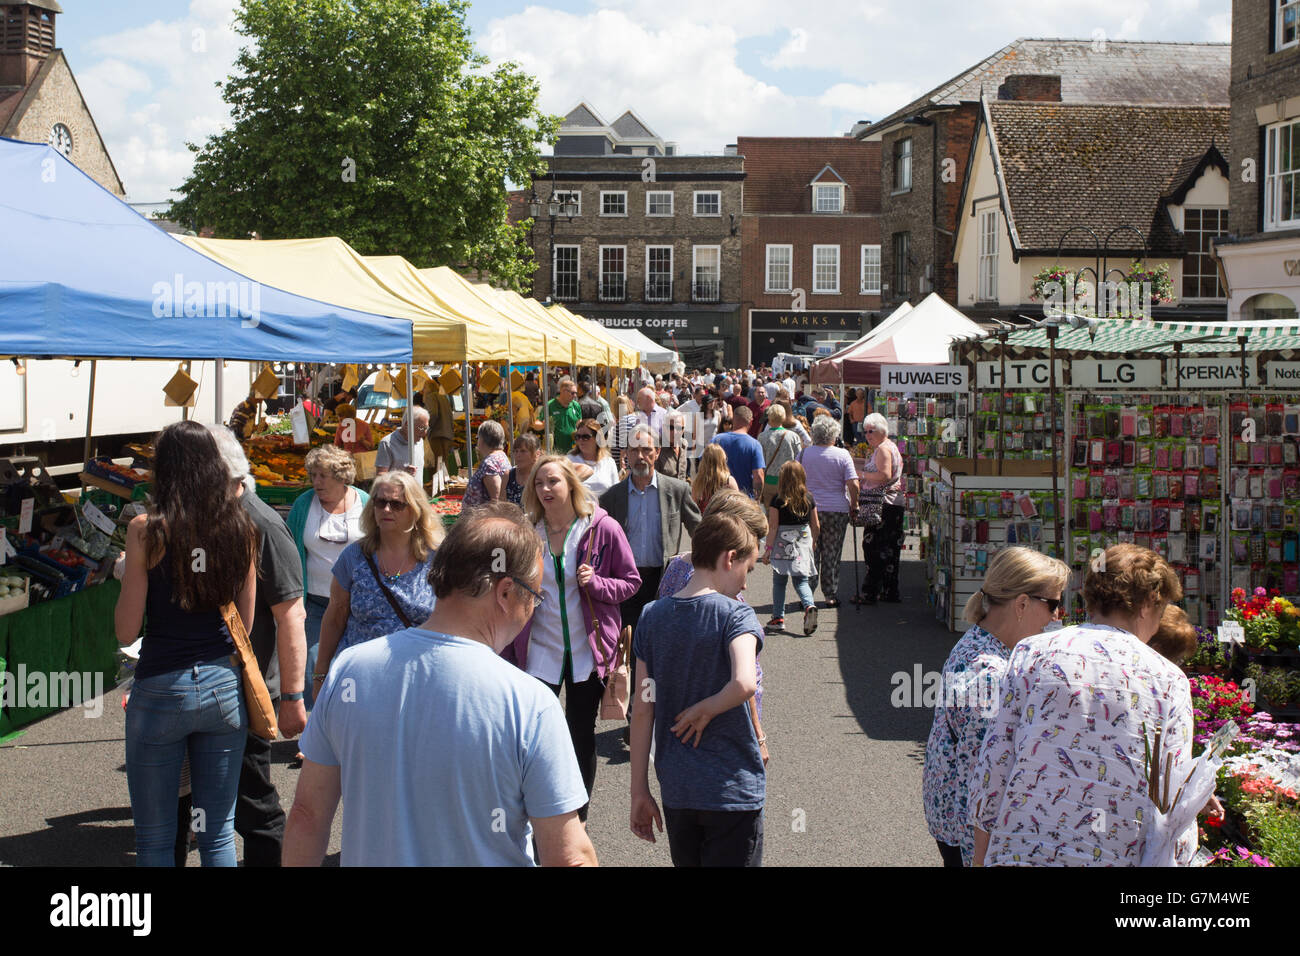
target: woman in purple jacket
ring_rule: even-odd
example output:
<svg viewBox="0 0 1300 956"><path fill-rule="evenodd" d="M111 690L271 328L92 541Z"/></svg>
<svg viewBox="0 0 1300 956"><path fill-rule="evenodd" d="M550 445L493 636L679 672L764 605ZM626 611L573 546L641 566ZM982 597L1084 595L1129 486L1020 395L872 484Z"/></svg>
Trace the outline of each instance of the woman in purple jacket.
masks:
<svg viewBox="0 0 1300 956"><path fill-rule="evenodd" d="M559 456L544 456L534 466L532 483L524 489L524 509L535 524L543 547L542 599L528 625L502 655L548 685L558 697L562 685L567 685L566 717L584 783L590 798L596 769L595 726L607 676L613 667L621 623L620 604L636 593L641 584L630 546L621 527L587 496L570 460ZM579 811L581 820L587 820L587 805Z"/></svg>

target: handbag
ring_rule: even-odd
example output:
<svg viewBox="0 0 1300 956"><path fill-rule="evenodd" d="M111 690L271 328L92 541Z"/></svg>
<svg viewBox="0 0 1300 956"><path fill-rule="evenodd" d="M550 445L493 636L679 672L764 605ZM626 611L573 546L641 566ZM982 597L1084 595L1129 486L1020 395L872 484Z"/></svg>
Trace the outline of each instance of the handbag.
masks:
<svg viewBox="0 0 1300 956"><path fill-rule="evenodd" d="M230 633L237 652L230 659L242 667L242 684L248 717L249 732L265 740L274 740L278 735L277 716L249 637L234 603L230 602L222 607L220 613Z"/></svg>
<svg viewBox="0 0 1300 956"><path fill-rule="evenodd" d="M874 530L882 526L884 500L887 493L900 483L902 477L901 470L901 452L898 457L899 472L889 484L862 492L859 497L859 510L857 520L854 524L867 530Z"/></svg>
<svg viewBox="0 0 1300 956"><path fill-rule="evenodd" d="M415 626L403 610L388 587L383 581L378 571L376 564L371 555L365 555L367 563L374 577L382 592L400 620L407 629Z"/></svg>
<svg viewBox="0 0 1300 956"><path fill-rule="evenodd" d="M628 663L632 628L628 626L623 629L607 663L607 672L600 707L600 719L611 720L625 720L628 714L630 683ZM598 640L601 633L599 620L594 611L594 604L587 588L582 587L583 594L587 601L592 629ZM594 549L594 524L588 535L588 550L585 564L590 565Z"/></svg>

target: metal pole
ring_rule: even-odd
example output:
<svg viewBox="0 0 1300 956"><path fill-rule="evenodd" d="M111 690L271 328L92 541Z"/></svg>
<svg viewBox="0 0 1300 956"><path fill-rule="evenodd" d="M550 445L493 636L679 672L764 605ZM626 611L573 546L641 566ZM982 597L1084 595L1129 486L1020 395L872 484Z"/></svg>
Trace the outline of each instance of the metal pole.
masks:
<svg viewBox="0 0 1300 956"><path fill-rule="evenodd" d="M1049 359L1050 407L1049 434L1051 442L1052 486L1054 521L1054 532L1058 558L1064 559L1065 552L1062 529L1062 503L1059 496L1059 457L1056 446L1056 423L1057 389L1055 373L1055 354L1056 340L1059 328L1055 326L1047 326L1047 332L1049 343Z"/></svg>
<svg viewBox="0 0 1300 956"><path fill-rule="evenodd" d="M544 453L551 453L551 423L548 394L549 364L544 361L541 365L542 391L541 395L544 425L544 440L543 447Z"/></svg>
<svg viewBox="0 0 1300 956"><path fill-rule="evenodd" d="M92 435L94 402L96 382L97 364L96 360L91 360L91 365L88 389L87 419L83 458L83 466L92 458Z"/></svg>
<svg viewBox="0 0 1300 956"><path fill-rule="evenodd" d="M223 422L224 392L224 359L219 358L214 361L215 370L214 391L214 423L219 424Z"/></svg>
<svg viewBox="0 0 1300 956"><path fill-rule="evenodd" d="M998 333L1000 359L1001 367L999 388L997 392L998 400L998 476L1003 475L1004 443L1004 415L1005 411L1007 383L1006 376L1006 362L1005 349L1007 334L1005 330Z"/></svg>
<svg viewBox="0 0 1300 956"><path fill-rule="evenodd" d="M471 400L472 394L469 381L469 367L467 361L462 361L461 365L462 387L462 396L466 418L466 454L468 471L472 475L474 466L473 457L472 410L472 404Z"/></svg>
<svg viewBox="0 0 1300 956"><path fill-rule="evenodd" d="M513 411L513 388L511 379L512 375L512 365L508 359L505 368L506 402L508 415L510 444L513 448L513 439L516 433Z"/></svg>
<svg viewBox="0 0 1300 956"><path fill-rule="evenodd" d="M415 457L414 452L415 439L414 430L414 411L413 378L412 367L409 363L405 365L406 377L405 391L407 403L406 411L408 451L413 462ZM423 485L423 473L415 476L417 482Z"/></svg>

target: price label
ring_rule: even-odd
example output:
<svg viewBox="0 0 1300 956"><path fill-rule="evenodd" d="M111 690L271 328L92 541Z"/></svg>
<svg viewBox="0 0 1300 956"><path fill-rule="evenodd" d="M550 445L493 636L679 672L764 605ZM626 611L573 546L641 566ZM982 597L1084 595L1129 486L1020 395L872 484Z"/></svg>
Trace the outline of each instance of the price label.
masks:
<svg viewBox="0 0 1300 956"><path fill-rule="evenodd" d="M1236 644L1244 644L1244 630L1241 624L1233 622L1219 625L1217 632L1218 640L1223 643Z"/></svg>
<svg viewBox="0 0 1300 956"><path fill-rule="evenodd" d="M29 534L32 528L35 498L26 498L22 501L20 512L18 530L18 534Z"/></svg>
<svg viewBox="0 0 1300 956"><path fill-rule="evenodd" d="M51 540L51 550L57 551L62 549L64 544L64 538L60 535L54 535Z"/></svg>
<svg viewBox="0 0 1300 956"><path fill-rule="evenodd" d="M125 517L130 518L146 513L145 505L141 502L131 502L124 506L122 513Z"/></svg>
<svg viewBox="0 0 1300 956"><path fill-rule="evenodd" d="M87 502L83 504L82 513L88 521L105 534L112 535L116 527L115 523L109 518L93 503Z"/></svg>

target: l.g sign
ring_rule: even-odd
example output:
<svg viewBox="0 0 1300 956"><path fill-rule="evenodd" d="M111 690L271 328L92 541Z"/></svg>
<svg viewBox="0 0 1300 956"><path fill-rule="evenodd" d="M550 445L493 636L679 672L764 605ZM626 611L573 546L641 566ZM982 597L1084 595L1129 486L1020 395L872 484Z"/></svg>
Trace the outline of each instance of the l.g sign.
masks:
<svg viewBox="0 0 1300 956"><path fill-rule="evenodd" d="M1139 360L1103 360L1074 358L1072 362L1072 386L1087 388L1125 387L1160 388L1162 384L1162 364L1159 359Z"/></svg>
<svg viewBox="0 0 1300 956"><path fill-rule="evenodd" d="M933 365L883 365L881 369L881 392L955 393L968 391L968 369L963 366Z"/></svg>

